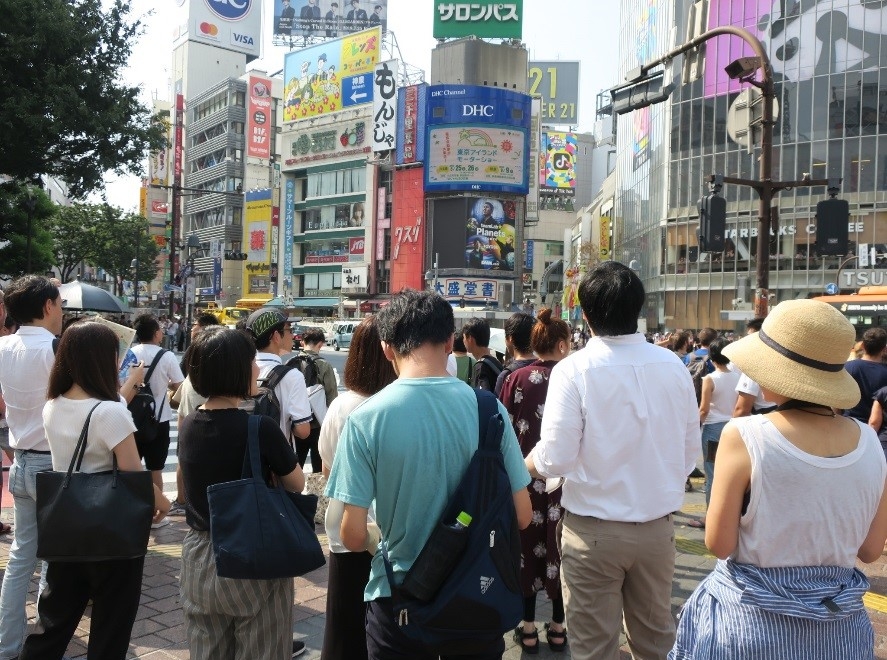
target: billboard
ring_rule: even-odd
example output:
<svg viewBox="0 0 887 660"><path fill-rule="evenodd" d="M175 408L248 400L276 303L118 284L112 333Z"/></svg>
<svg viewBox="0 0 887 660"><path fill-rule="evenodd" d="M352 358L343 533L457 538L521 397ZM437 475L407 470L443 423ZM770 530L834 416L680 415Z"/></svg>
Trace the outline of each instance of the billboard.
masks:
<svg viewBox="0 0 887 660"><path fill-rule="evenodd" d="M563 125L578 125L579 107L579 85L580 65L579 61L530 61L528 67L528 93L532 96L540 96L542 100L541 115L544 124Z"/></svg>
<svg viewBox="0 0 887 660"><path fill-rule="evenodd" d="M376 27L325 43L289 53L285 56L284 71L284 122L291 122L373 102L373 70L379 59L381 43L381 29Z"/></svg>
<svg viewBox="0 0 887 660"><path fill-rule="evenodd" d="M194 41L257 57L261 56L261 0L190 0L188 10L188 39Z"/></svg>
<svg viewBox="0 0 887 660"><path fill-rule="evenodd" d="M545 176L544 187L568 191L575 191L576 181L575 169L577 153L577 138L575 134L571 133L551 131L547 131L542 134L542 144L545 157Z"/></svg>
<svg viewBox="0 0 887 660"><path fill-rule="evenodd" d="M426 123L425 118L426 108L427 84L423 83L402 88L397 94L396 164L400 165L425 162L425 135Z"/></svg>
<svg viewBox="0 0 887 660"><path fill-rule="evenodd" d="M526 195L529 188L529 132L531 121L531 100L528 95L499 88L464 85L438 85L428 87L425 184L426 191L478 191L511 193Z"/></svg>
<svg viewBox="0 0 887 660"><path fill-rule="evenodd" d="M481 198L467 198L468 218L466 225L465 267L475 269L513 271L515 264L515 238L516 208L513 201L505 201L493 198L483 197Z"/></svg>
<svg viewBox="0 0 887 660"><path fill-rule="evenodd" d="M397 82L399 63L397 59L385 62L377 63L374 70L373 86L373 130L371 141L373 152L387 151L395 147L397 124Z"/></svg>
<svg viewBox="0 0 887 660"><path fill-rule="evenodd" d="M243 274L243 291L245 295L256 294L267 295L271 292L270 283L270 262L272 199L272 189L263 189L245 193L245 201L242 249L247 254Z"/></svg>
<svg viewBox="0 0 887 660"><path fill-rule="evenodd" d="M271 154L271 140L274 133L274 128L271 124L272 84L270 79L250 76L248 89L249 99L247 118L248 143L247 148L247 156L268 159Z"/></svg>
<svg viewBox="0 0 887 660"><path fill-rule="evenodd" d="M508 3L497 0L475 0L471 2L439 2L434 5L433 37L438 38L459 38L471 36L482 38L501 38L522 39L523 0L512 0Z"/></svg>
<svg viewBox="0 0 887 660"><path fill-rule="evenodd" d="M380 26L383 32L387 31L388 7L388 0L273 0L273 31L276 41L283 41L292 36L305 37L336 38L373 27Z"/></svg>

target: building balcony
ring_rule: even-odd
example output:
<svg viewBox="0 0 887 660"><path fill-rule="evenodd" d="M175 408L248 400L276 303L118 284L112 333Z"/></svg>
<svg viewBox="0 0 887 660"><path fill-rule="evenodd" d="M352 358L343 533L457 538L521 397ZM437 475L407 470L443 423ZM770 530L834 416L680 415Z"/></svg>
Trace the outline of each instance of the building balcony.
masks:
<svg viewBox="0 0 887 660"><path fill-rule="evenodd" d="M191 163L197 160L218 151L232 151L236 149L244 150L245 146L245 138L242 134L228 133L217 136L202 143L188 147L186 151L186 162Z"/></svg>
<svg viewBox="0 0 887 660"><path fill-rule="evenodd" d="M189 198L185 196L183 206L183 213L187 215L198 213L212 209L229 206L243 208L243 194L234 192L208 192L205 194L195 194L195 197Z"/></svg>
<svg viewBox="0 0 887 660"><path fill-rule="evenodd" d="M210 182L222 179L242 178L244 173L244 163L228 160L203 169L192 172L186 175L185 180L185 187L193 188L202 186Z"/></svg>

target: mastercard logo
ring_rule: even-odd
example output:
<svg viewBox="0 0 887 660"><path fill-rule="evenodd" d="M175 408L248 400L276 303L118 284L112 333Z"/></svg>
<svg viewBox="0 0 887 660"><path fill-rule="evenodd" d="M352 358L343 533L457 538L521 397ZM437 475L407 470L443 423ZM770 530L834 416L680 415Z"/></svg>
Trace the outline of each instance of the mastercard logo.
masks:
<svg viewBox="0 0 887 660"><path fill-rule="evenodd" d="M218 27L214 24L207 22L201 22L199 25L199 29L202 34L213 37L217 36L219 31Z"/></svg>

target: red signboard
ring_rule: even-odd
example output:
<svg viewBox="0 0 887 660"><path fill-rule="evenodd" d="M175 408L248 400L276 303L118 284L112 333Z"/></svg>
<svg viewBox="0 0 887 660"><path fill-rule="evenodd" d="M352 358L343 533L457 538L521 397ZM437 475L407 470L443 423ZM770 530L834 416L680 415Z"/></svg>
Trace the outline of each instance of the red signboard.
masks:
<svg viewBox="0 0 887 660"><path fill-rule="evenodd" d="M272 84L270 79L251 76L249 80L249 100L247 122L247 135L248 139L247 156L268 159L271 153L271 140L273 133L271 122Z"/></svg>
<svg viewBox="0 0 887 660"><path fill-rule="evenodd" d="M338 255L306 255L304 264L316 264L339 263L347 263L349 260L349 255L345 254Z"/></svg>
<svg viewBox="0 0 887 660"><path fill-rule="evenodd" d="M405 108L403 126L404 138L403 163L407 164L416 162L416 151L415 147L419 139L424 139L424 136L418 136L418 107L419 103L417 86L409 86L405 88Z"/></svg>
<svg viewBox="0 0 887 660"><path fill-rule="evenodd" d="M421 167L395 170L393 184L393 203L390 234L391 240L391 291L398 291L405 287L419 289L425 288L424 277L425 267L425 200L422 183L423 175Z"/></svg>
<svg viewBox="0 0 887 660"><path fill-rule="evenodd" d="M168 206L168 202L159 200L152 200L151 204L151 208L152 214L159 215L165 215L169 212Z"/></svg>
<svg viewBox="0 0 887 660"><path fill-rule="evenodd" d="M349 238L349 252L351 256L364 255L365 253L365 239L362 237Z"/></svg>

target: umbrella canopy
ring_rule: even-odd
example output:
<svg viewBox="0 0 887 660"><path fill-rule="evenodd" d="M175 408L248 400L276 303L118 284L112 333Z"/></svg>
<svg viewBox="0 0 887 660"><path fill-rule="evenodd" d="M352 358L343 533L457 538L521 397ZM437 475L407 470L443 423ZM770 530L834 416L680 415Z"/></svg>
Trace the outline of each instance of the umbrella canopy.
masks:
<svg viewBox="0 0 887 660"><path fill-rule="evenodd" d="M490 333L489 348L493 351L498 352L502 354L506 354L505 337L505 333L503 329L491 328Z"/></svg>
<svg viewBox="0 0 887 660"><path fill-rule="evenodd" d="M63 309L69 311L90 311L116 313L125 313L130 310L117 298L107 290L75 280L60 286L59 290L63 301Z"/></svg>

